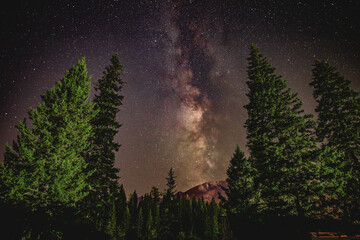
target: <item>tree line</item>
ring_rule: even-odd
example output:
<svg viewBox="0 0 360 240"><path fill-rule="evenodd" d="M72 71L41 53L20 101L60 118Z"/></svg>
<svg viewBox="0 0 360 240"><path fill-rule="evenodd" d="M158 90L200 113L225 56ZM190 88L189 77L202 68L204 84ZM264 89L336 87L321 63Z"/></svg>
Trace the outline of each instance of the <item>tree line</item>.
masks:
<svg viewBox="0 0 360 240"><path fill-rule="evenodd" d="M360 143L360 102L359 93L350 88L350 82L325 61L316 61L312 70L313 78L310 84L314 89L313 95L318 105L315 110L319 118L314 122L312 114L305 114L298 94L291 91L281 76L275 74L275 70L256 46L252 45L250 51L247 82L249 103L244 106L248 113L248 118L245 123L247 134L247 146L251 155L247 158L241 149L237 147L227 172L229 188L224 189L228 199L223 198L223 204L235 234L250 239L261 239L274 232L278 238L290 239L307 239L315 219L342 219L348 225L359 223L360 217L359 185L360 175L359 149ZM257 235L256 229L263 229L263 232Z"/></svg>
<svg viewBox="0 0 360 240"><path fill-rule="evenodd" d="M150 193L139 198L135 192L126 196L124 189L118 182L118 170L114 165L116 152L121 146L113 140L121 126L115 118L122 104L123 97L121 91L124 85L122 78L123 69L117 54L112 57L111 62L95 85L96 94L93 100L89 99L91 88L84 58L70 69L56 85L41 96L42 102L38 107L29 109L28 117L31 121L30 128L25 119L17 125L18 135L12 146L7 144L3 162L0 166L0 197L3 232L14 239L260 239L272 233L281 236L302 239L306 239L314 220L323 219L340 219L349 225L360 222L360 164L359 160L360 130L360 93L350 88L350 82L326 61L315 61L312 72L313 95L317 103L315 111L319 115L315 121L312 114L305 114L298 94L291 91L281 76L275 74L275 70L256 46L251 45L248 61L248 93L249 103L244 106L248 114L246 123L248 158L238 145L227 169L227 187L219 205L214 200L209 203L201 199L180 198L176 191L175 175L173 169L168 172L167 189L162 192L154 186Z"/></svg>

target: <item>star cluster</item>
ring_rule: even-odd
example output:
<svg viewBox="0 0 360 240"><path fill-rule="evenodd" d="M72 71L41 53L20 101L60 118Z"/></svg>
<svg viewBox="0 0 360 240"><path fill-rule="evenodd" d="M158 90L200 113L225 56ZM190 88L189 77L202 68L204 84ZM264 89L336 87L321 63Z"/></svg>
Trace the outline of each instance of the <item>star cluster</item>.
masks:
<svg viewBox="0 0 360 240"><path fill-rule="evenodd" d="M123 77L126 84L123 91L124 101L118 120L122 125L116 139L122 145L116 156L116 166L120 168L120 181L128 191L148 192L153 185L164 189L166 173L173 166L177 175L178 190L183 190L206 181L224 179L229 161L237 143L246 151L246 134L243 126L247 116L243 107L247 102L246 71L249 46L252 42L259 46L276 69L288 82L293 91L299 92L306 112L314 112L315 103L312 97L312 90L308 85L311 80L311 67L315 59L328 59L347 78L351 80L353 88L360 89L360 29L358 18L360 4L356 1L339 1L322 0L316 1L210 0L154 0L46 1L42 0L24 1L16 0L0 10L1 23L0 74L0 146L16 138L15 124L26 116L29 108L37 106L41 102L40 95L62 77L65 71L77 62L79 58L85 56L93 84L100 77L112 54L118 52L125 70ZM1 147L0 155L5 151Z"/></svg>

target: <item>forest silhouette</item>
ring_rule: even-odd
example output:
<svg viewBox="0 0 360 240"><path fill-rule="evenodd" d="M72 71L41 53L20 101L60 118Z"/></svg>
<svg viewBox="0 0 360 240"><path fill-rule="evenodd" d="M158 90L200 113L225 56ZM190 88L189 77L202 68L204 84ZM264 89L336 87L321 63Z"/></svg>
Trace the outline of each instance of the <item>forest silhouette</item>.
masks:
<svg viewBox="0 0 360 240"><path fill-rule="evenodd" d="M41 95L42 103L28 112L29 125L25 119L17 124L18 136L11 146L7 143L3 162L0 166L0 188L1 236L5 239L137 239L145 240L204 239L212 240L231 239L312 239L311 232L324 231L338 232L352 236L360 233L360 95L338 71L326 61L315 61L312 72L313 95L317 103L316 109L317 117L303 112L301 98L288 87L285 80L275 73L275 69L255 45L251 45L248 60L248 104L244 106L248 114L245 124L249 157L238 145L230 161L227 173L227 187L220 186L225 194L219 195L220 203L188 196L179 196L176 185L176 174L173 168L169 170L164 191L154 187L148 193L138 197L136 191L127 195L119 180L119 170L114 166L116 152L122 149L115 139L121 125L116 118L121 108L124 97L121 92L125 84L122 78L123 69L117 53L111 59L111 64L103 71L103 77L96 82L94 99L90 100L91 84L84 58L65 73L55 86Z"/></svg>

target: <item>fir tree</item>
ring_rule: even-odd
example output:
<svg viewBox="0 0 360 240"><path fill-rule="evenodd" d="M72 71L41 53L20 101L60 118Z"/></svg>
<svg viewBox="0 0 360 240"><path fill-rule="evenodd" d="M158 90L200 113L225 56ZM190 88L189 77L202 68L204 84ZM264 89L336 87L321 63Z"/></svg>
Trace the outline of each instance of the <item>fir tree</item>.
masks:
<svg viewBox="0 0 360 240"><path fill-rule="evenodd" d="M176 188L175 177L176 179L175 173L173 169L174 168L170 168L170 169L168 173L168 177L166 178L167 182L166 186L169 187L166 190L166 196L170 199L175 197L176 192Z"/></svg>
<svg viewBox="0 0 360 240"><path fill-rule="evenodd" d="M136 217L138 212L138 198L136 190L134 190L133 194L130 194L129 201L129 207L130 213L132 217Z"/></svg>
<svg viewBox="0 0 360 240"><path fill-rule="evenodd" d="M179 220L181 223L182 230L188 238L193 235L192 234L194 226L194 221L191 202L189 197L187 196L186 198L182 198L179 202L179 208L180 218Z"/></svg>
<svg viewBox="0 0 360 240"><path fill-rule="evenodd" d="M219 216L219 207L216 203L214 198L213 197L209 205L208 206L208 210L206 216L206 234L204 235L208 236L205 238L211 240L215 240L219 239L219 226L218 222Z"/></svg>
<svg viewBox="0 0 360 240"><path fill-rule="evenodd" d="M148 214L146 222L145 227L144 239L147 240L152 240L157 239L157 231L155 223L153 219L153 215L151 209L150 209Z"/></svg>
<svg viewBox="0 0 360 240"><path fill-rule="evenodd" d="M151 235L156 239L157 239L159 235L160 223L160 213L159 202L155 202L155 203L152 209L153 227L153 231Z"/></svg>
<svg viewBox="0 0 360 240"><path fill-rule="evenodd" d="M135 227L135 235L137 238L138 240L143 239L143 227L144 221L142 208L141 207L137 216Z"/></svg>
<svg viewBox="0 0 360 240"><path fill-rule="evenodd" d="M129 239L125 237L128 235L129 235L129 231L131 223L131 216L130 211L128 206L126 206L121 216L121 221L118 228L118 235L119 239Z"/></svg>
<svg viewBox="0 0 360 240"><path fill-rule="evenodd" d="M303 115L302 103L297 94L291 93L285 81L274 73L275 69L269 64L265 58L254 45L252 45L249 60L247 84L249 88L248 96L250 101L245 107L248 113L248 118L245 124L247 131L248 147L250 151L250 161L257 173L254 179L255 186L260 192L261 207L260 211L267 211L277 215L293 215L304 216L308 208L314 205L316 194L313 187L315 186L314 175L315 162L311 161L312 155L316 148L315 140L313 136L313 129L315 125L311 115Z"/></svg>
<svg viewBox="0 0 360 240"><path fill-rule="evenodd" d="M206 204L203 198L201 198L198 200L197 207L193 210L195 210L195 226L194 228L198 237L205 239L207 238L206 233L207 228L206 224L207 208Z"/></svg>
<svg viewBox="0 0 360 240"><path fill-rule="evenodd" d="M18 126L19 136L12 149L7 145L4 162L2 178L8 187L1 197L6 197L14 201L26 201L35 209L42 207L48 207L59 204L63 204L72 206L86 195L89 187L86 180L90 174L84 172L85 165L84 156L91 148L89 140L93 135L92 127L89 123L93 116L92 105L88 100L90 92L90 80L88 76L84 58L66 73L64 78L57 82L56 86L41 96L43 102L36 108L29 111L29 118L32 122L32 129L28 128L25 120L20 122Z"/></svg>
<svg viewBox="0 0 360 240"><path fill-rule="evenodd" d="M117 226L116 209L115 202L114 200L112 206L110 210L108 219L109 219L107 227L107 233L111 238L112 239L116 239L117 237L118 226Z"/></svg>
<svg viewBox="0 0 360 240"><path fill-rule="evenodd" d="M119 190L118 199L121 205L122 203L125 208L126 202L126 196L125 191L123 185L124 184L121 184Z"/></svg>
<svg viewBox="0 0 360 240"><path fill-rule="evenodd" d="M226 188L222 186L221 187L224 191L227 197L220 196L222 203L223 207L227 210L228 214L249 215L255 213L256 204L255 191L253 183L253 180L255 173L244 153L241 150L238 145L230 162L230 165L227 171L227 177L226 181L229 186Z"/></svg>
<svg viewBox="0 0 360 240"><path fill-rule="evenodd" d="M176 190L176 186L175 179L176 178L174 170L171 167L168 173L168 177L166 178L167 182L167 189L160 206L160 239L176 239L178 233L179 223L178 218L177 199L175 199Z"/></svg>
<svg viewBox="0 0 360 240"><path fill-rule="evenodd" d="M119 170L114 166L115 158L115 152L119 150L120 145L114 141L114 138L117 133L120 126L116 118L117 114L120 110L119 108L122 104L123 97L120 93L124 83L122 80L121 76L123 72L123 68L119 60L118 53L112 57L110 66L107 66L102 78L98 80L95 89L99 94L94 96L95 110L97 113L95 117L92 121L93 128L95 134L93 139L94 145L90 164L96 171L92 178L97 184L98 190L101 194L105 194L117 188L117 181L119 178L118 174Z"/></svg>
<svg viewBox="0 0 360 240"><path fill-rule="evenodd" d="M120 93L124 84L121 78L123 70L121 63L117 54L111 58L111 65L106 67L102 78L97 81L95 88L97 93L94 98L94 111L97 113L91 122L94 130L94 135L92 141L94 148L89 156L88 161L89 165L88 170L95 171L90 181L93 186L93 190L86 204L90 209L90 217L97 220L97 225L100 226L109 221L105 213L111 209L114 196L118 190L118 175L119 170L114 166L115 160L115 152L119 150L120 145L114 140L120 126L116 118L117 114L120 110L119 108L122 104L123 97Z"/></svg>
<svg viewBox="0 0 360 240"><path fill-rule="evenodd" d="M134 191L132 195L131 193L129 196L129 200L128 204L129 212L131 217L131 221L129 230L127 234L127 239L137 239L138 229L139 231L138 220L139 220L138 217L139 212L138 205L138 199L136 191Z"/></svg>
<svg viewBox="0 0 360 240"><path fill-rule="evenodd" d="M87 75L87 71L84 58L64 74L64 78L57 82L55 87L49 90L41 96L42 102L37 108L31 109L28 114L32 124L32 128L28 127L25 121L21 121L17 127L19 132L17 140L14 144L13 149L7 146L4 163L1 167L1 181L3 185L1 196L3 200L27 206L34 211L45 211L47 215L52 217L61 212L60 208L74 207L87 195L90 187L88 180L91 173L84 171L87 166L84 158L91 149L90 139L93 135L93 130L90 122L96 113L93 109L93 105L88 100L90 92L90 79Z"/></svg>
<svg viewBox="0 0 360 240"><path fill-rule="evenodd" d="M155 203L159 203L160 201L160 195L161 195L158 188L157 188L153 186L151 190L150 194L153 199Z"/></svg>
<svg viewBox="0 0 360 240"><path fill-rule="evenodd" d="M119 190L119 192L116 199L116 208L117 228L117 235L119 239L125 239L125 235L128 228L130 224L131 218L128 206L127 207L126 196L125 191L123 186L121 183Z"/></svg>
<svg viewBox="0 0 360 240"><path fill-rule="evenodd" d="M359 159L360 153L360 94L350 88L350 81L345 79L335 68L325 61L316 61L313 70L313 81L309 84L314 87L313 95L318 104L315 110L318 114L316 133L318 142L322 143L323 147L327 147L340 153L339 162L336 167L342 171L341 178L337 179L339 185L345 181L344 190L345 194L338 196L344 216L353 219L360 219L360 163Z"/></svg>

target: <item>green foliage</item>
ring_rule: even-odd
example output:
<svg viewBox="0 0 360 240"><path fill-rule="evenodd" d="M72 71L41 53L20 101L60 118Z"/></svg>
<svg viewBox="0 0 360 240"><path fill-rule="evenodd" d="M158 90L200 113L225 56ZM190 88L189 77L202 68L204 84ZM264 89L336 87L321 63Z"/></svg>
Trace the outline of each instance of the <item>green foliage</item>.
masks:
<svg viewBox="0 0 360 240"><path fill-rule="evenodd" d="M95 223L99 229L106 225L109 220L106 212L111 211L113 201L118 190L118 175L119 170L114 166L115 160L115 152L119 150L120 145L113 140L120 126L116 119L117 114L122 103L123 97L120 93L124 83L121 78L123 70L117 54L111 57L111 65L106 67L102 78L97 81L95 88L98 93L94 98L94 112L97 114L90 120L94 130L94 135L92 139L93 149L87 158L88 166L88 171L95 171L89 181L93 187L91 192L85 204L88 209L88 217L91 219L96 219Z"/></svg>
<svg viewBox="0 0 360 240"><path fill-rule="evenodd" d="M169 198L174 198L176 193L176 189L175 178L176 178L175 173L173 169L174 168L170 168L170 169L168 173L168 177L166 178L167 182L166 186L169 187L166 190L166 197Z"/></svg>
<svg viewBox="0 0 360 240"><path fill-rule="evenodd" d="M278 215L305 215L307 210L314 202L314 175L316 164L311 158L317 147L313 135L314 122L311 115L303 115L302 103L297 94L291 93L285 81L274 73L275 69L268 63L266 59L253 44L250 53L248 72L249 79L247 83L249 90L248 96L250 101L245 107L248 112L248 118L245 124L247 131L248 146L250 151L250 163L255 170L254 183L260 194L260 212L266 212Z"/></svg>
<svg viewBox="0 0 360 240"><path fill-rule="evenodd" d="M121 219L120 223L118 227L118 238L124 240L122 239L126 239L126 234L130 232L129 231L131 223L131 216L128 205L127 207L126 205L121 214L119 219Z"/></svg>
<svg viewBox="0 0 360 240"><path fill-rule="evenodd" d="M113 201L113 203L109 213L107 228L107 232L111 238L112 239L116 239L117 235L118 228L117 225L116 210L115 201Z"/></svg>
<svg viewBox="0 0 360 240"><path fill-rule="evenodd" d="M160 202L161 192L160 194L159 189L153 186L150 193L150 196L153 198L154 202L158 203Z"/></svg>
<svg viewBox="0 0 360 240"><path fill-rule="evenodd" d="M205 239L210 240L244 238L256 238L261 235L256 232L274 233L280 239L279 233L296 233L298 239L306 239L303 229L305 217L316 217L330 215L353 221L360 219L360 165L359 161L360 123L360 94L350 89L350 82L342 77L329 63L317 61L313 70L314 97L318 103L316 110L319 116L315 133L316 125L311 116L303 113L302 104L297 94L292 93L285 82L256 47L251 45L248 71L249 103L245 106L249 117L245 123L250 157L246 157L238 145L227 169L227 188L223 188L227 197L219 196L222 204L217 205L214 198L210 203L200 199L186 197L180 198L181 193L177 193L174 169L169 168L165 193L160 193L158 188L153 187L150 192L139 199L135 191L126 198L124 187L118 184L118 170L114 165L116 152L120 146L114 140L120 125L115 119L124 98L120 93L124 83L121 78L123 70L117 55L113 56L101 79L97 83L94 104L89 102L90 84L84 59L80 60L76 66L72 67L56 85L41 96L42 102L38 107L29 110L30 128L23 119L17 126L19 134L12 147L6 145L4 164L0 164L0 209L8 222L0 222L0 226L17 226L7 239L103 239L142 240ZM317 147L316 143L321 143L321 148Z"/></svg>
<svg viewBox="0 0 360 240"><path fill-rule="evenodd" d="M248 215L256 213L256 200L254 184L254 178L255 174L254 170L245 155L241 150L238 145L230 162L230 165L227 171L227 177L226 181L228 184L228 188L222 187L228 199L226 199L222 196L219 197L222 201L222 204L229 214Z"/></svg>
<svg viewBox="0 0 360 240"><path fill-rule="evenodd" d="M318 191L319 201L318 206L312 209L313 216L330 216L338 218L341 214L338 207L333 206L340 206L339 200L343 199L346 195L344 186L345 187L347 183L347 179L346 172L344 172L344 168L345 162L341 161L341 154L337 151L332 150L329 146L324 146L320 149L318 149L316 159L317 157L317 165L316 172L319 177L317 187L318 185Z"/></svg>
<svg viewBox="0 0 360 240"><path fill-rule="evenodd" d="M217 240L219 236L219 226L218 222L219 216L219 211L220 211L219 207L216 203L213 197L212 200L209 205L207 205L206 224L206 229L205 233L206 239L213 240Z"/></svg>
<svg viewBox="0 0 360 240"><path fill-rule="evenodd" d="M55 87L49 90L41 96L42 102L38 107L29 109L28 115L33 127L28 127L25 120L20 122L17 127L19 134L12 148L7 144L3 163L0 168L1 193L0 198L0 204L8 204L16 208L23 209L23 218L18 221L23 221L26 228L22 230L24 235L45 239L60 239L63 233L57 227L68 224L72 219L65 220L66 217L75 218L80 209L76 207L89 192L92 186L87 182L93 171L86 171L87 165L85 158L92 149L90 140L93 136L93 130L90 122L96 113L93 109L93 104L89 102L90 88L90 79L87 75L85 59L82 59L65 74L64 78L57 82Z"/></svg>
<svg viewBox="0 0 360 240"><path fill-rule="evenodd" d="M343 189L343 193L337 196L339 200L338 204L342 204L341 209L345 217L352 219L360 219L360 197L360 179L360 163L359 159L360 151L360 94L350 88L350 81L345 79L335 68L325 61L316 61L313 70L313 81L309 84L314 87L313 95L318 104L315 110L318 114L316 133L318 142L322 144L323 150L326 146L332 151L339 152L339 158L337 163L333 162L333 167L337 169L340 173L336 174L337 178L330 183L339 186Z"/></svg>
<svg viewBox="0 0 360 240"><path fill-rule="evenodd" d="M143 229L143 221L144 223L143 212L141 208L140 208L138 212L137 217L135 224L135 235L137 239L142 239L143 237L143 233L142 235Z"/></svg>
<svg viewBox="0 0 360 240"><path fill-rule="evenodd" d="M153 215L151 209L150 209L148 213L146 223L144 227L145 227L144 239L147 240L152 240L157 239L157 235L156 220L154 222L153 217Z"/></svg>
<svg viewBox="0 0 360 240"><path fill-rule="evenodd" d="M99 95L95 95L94 99L96 115L91 121L94 129L95 134L93 138L94 149L93 149L89 164L92 169L96 169L95 173L92 177L92 179L96 184L97 190L102 194L106 194L109 190L113 190L117 188L118 172L120 170L114 167L115 155L114 151L118 151L120 145L113 140L118 131L118 129L121 125L117 122L116 117L117 113L121 110L119 108L122 104L123 97L120 93L124 83L121 78L123 72L123 68L120 62L117 54L112 57L110 66L107 66L102 78L98 80L95 89L99 91Z"/></svg>
<svg viewBox="0 0 360 240"><path fill-rule="evenodd" d="M56 83L56 87L49 90L41 96L42 102L38 107L29 111L29 118L32 122L32 128L28 127L25 121L21 121L17 127L19 134L12 150L7 144L4 163L1 167L2 200L27 205L33 210L45 209L53 215L51 208L73 206L87 195L90 187L87 181L92 172L85 172L86 164L84 157L91 149L90 139L93 135L92 127L89 123L96 113L93 109L93 105L88 100L90 92L90 80L88 76L84 58L66 73L63 79Z"/></svg>
<svg viewBox="0 0 360 240"><path fill-rule="evenodd" d="M194 228L194 222L193 207L191 202L189 198L187 196L186 198L182 198L179 202L179 220L182 224L181 229L184 233L186 236L190 236L193 234Z"/></svg>

